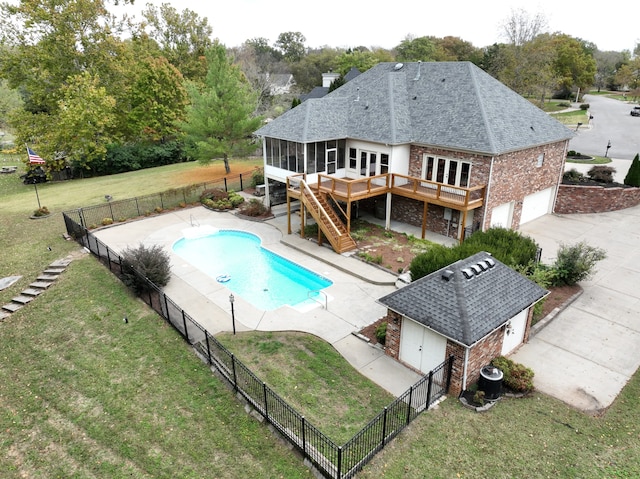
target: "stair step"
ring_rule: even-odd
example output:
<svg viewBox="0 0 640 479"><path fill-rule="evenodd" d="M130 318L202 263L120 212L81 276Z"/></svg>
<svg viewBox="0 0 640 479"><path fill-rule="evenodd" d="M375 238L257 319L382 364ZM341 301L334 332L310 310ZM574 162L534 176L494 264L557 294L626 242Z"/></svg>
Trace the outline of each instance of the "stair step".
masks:
<svg viewBox="0 0 640 479"><path fill-rule="evenodd" d="M22 304L16 303L9 303L2 306L2 309L10 312L14 312L22 308L23 306Z"/></svg>
<svg viewBox="0 0 640 479"><path fill-rule="evenodd" d="M12 298L12 302L19 303L24 305L30 302L35 298L31 296L20 295Z"/></svg>
<svg viewBox="0 0 640 479"><path fill-rule="evenodd" d="M2 321L7 318L10 317L11 313L7 312L9 311L0 310L0 321Z"/></svg>
<svg viewBox="0 0 640 479"><path fill-rule="evenodd" d="M43 274L37 277L38 282L39 281L55 281L58 277L60 275L47 274Z"/></svg>
<svg viewBox="0 0 640 479"><path fill-rule="evenodd" d="M22 295L33 296L37 296L43 292L43 290L42 289L32 288L28 288L21 292Z"/></svg>
<svg viewBox="0 0 640 479"><path fill-rule="evenodd" d="M62 268L62 269L66 268L70 264L72 260L70 259L60 259L62 260L57 260L50 264L49 267L52 268Z"/></svg>
<svg viewBox="0 0 640 479"><path fill-rule="evenodd" d="M38 281L31 283L29 286L33 288L46 289L54 283L51 282L41 281Z"/></svg>

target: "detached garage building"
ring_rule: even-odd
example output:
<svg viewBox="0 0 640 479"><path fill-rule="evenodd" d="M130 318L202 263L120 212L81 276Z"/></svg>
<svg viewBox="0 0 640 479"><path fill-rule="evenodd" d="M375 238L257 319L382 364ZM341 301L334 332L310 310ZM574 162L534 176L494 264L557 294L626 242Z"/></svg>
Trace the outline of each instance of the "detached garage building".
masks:
<svg viewBox="0 0 640 479"><path fill-rule="evenodd" d="M489 363L495 357L511 353L528 338L531 322L533 306L547 295L547 291L522 275L494 258L488 253L482 252L448 266L377 300L388 308L387 321L386 353L414 369L425 374L434 369L452 354L455 358L451 382L451 394L458 394L478 380L481 368Z"/></svg>

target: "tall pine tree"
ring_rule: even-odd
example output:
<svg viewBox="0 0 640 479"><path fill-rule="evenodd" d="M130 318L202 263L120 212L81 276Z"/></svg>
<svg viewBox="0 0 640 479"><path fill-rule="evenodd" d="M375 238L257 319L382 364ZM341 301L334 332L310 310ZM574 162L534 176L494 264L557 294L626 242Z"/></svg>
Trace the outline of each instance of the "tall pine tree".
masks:
<svg viewBox="0 0 640 479"><path fill-rule="evenodd" d="M193 158L205 164L215 159L223 158L226 172L230 172L228 160L230 156L245 156L256 148L251 134L261 126L263 120L255 115L257 104L257 93L252 90L251 86L239 68L232 63L223 45L217 43L206 51L208 70L204 84L191 83L188 88L191 103L187 109L187 120L181 124L184 133L187 153Z"/></svg>

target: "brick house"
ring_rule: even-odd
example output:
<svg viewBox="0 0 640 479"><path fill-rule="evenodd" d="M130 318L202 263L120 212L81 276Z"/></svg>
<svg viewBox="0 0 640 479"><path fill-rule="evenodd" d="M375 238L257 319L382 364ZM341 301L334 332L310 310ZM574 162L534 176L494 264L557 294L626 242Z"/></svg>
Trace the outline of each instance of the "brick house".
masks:
<svg viewBox="0 0 640 479"><path fill-rule="evenodd" d="M350 236L351 219L365 210L384 218L388 229L392 219L422 227L422 237L427 230L461 240L470 232L499 225L516 230L520 225L552 211L563 172L567 147L573 132L470 62L417 62L413 63L380 63L322 98L310 99L263 126L255 134L262 138L267 201L287 201L290 233L292 206L299 204L302 212L309 211L335 250L340 253L356 247ZM307 214L300 214L301 232Z"/></svg>
<svg viewBox="0 0 640 479"><path fill-rule="evenodd" d="M478 380L481 368L497 356L509 354L527 340L530 330L533 306L547 295L547 291L511 268L492 257L489 253L481 252L441 269L379 299L379 303L387 307L386 354L425 374L434 369L451 355L455 357L451 381L451 394L457 395Z"/></svg>

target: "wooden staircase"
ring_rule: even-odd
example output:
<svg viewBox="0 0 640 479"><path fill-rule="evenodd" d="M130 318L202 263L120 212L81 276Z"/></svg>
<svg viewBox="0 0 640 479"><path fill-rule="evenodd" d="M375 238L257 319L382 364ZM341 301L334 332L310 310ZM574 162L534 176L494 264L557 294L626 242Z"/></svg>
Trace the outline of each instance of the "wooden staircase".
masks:
<svg viewBox="0 0 640 479"><path fill-rule="evenodd" d="M352 250L356 248L356 243L350 235L345 224L341 220L329 204L325 195L321 194L316 195L309 187L305 181L301 179L300 186L301 193L300 198L306 208L311 214L317 223L321 231L328 240L335 251L340 254L344 252Z"/></svg>

